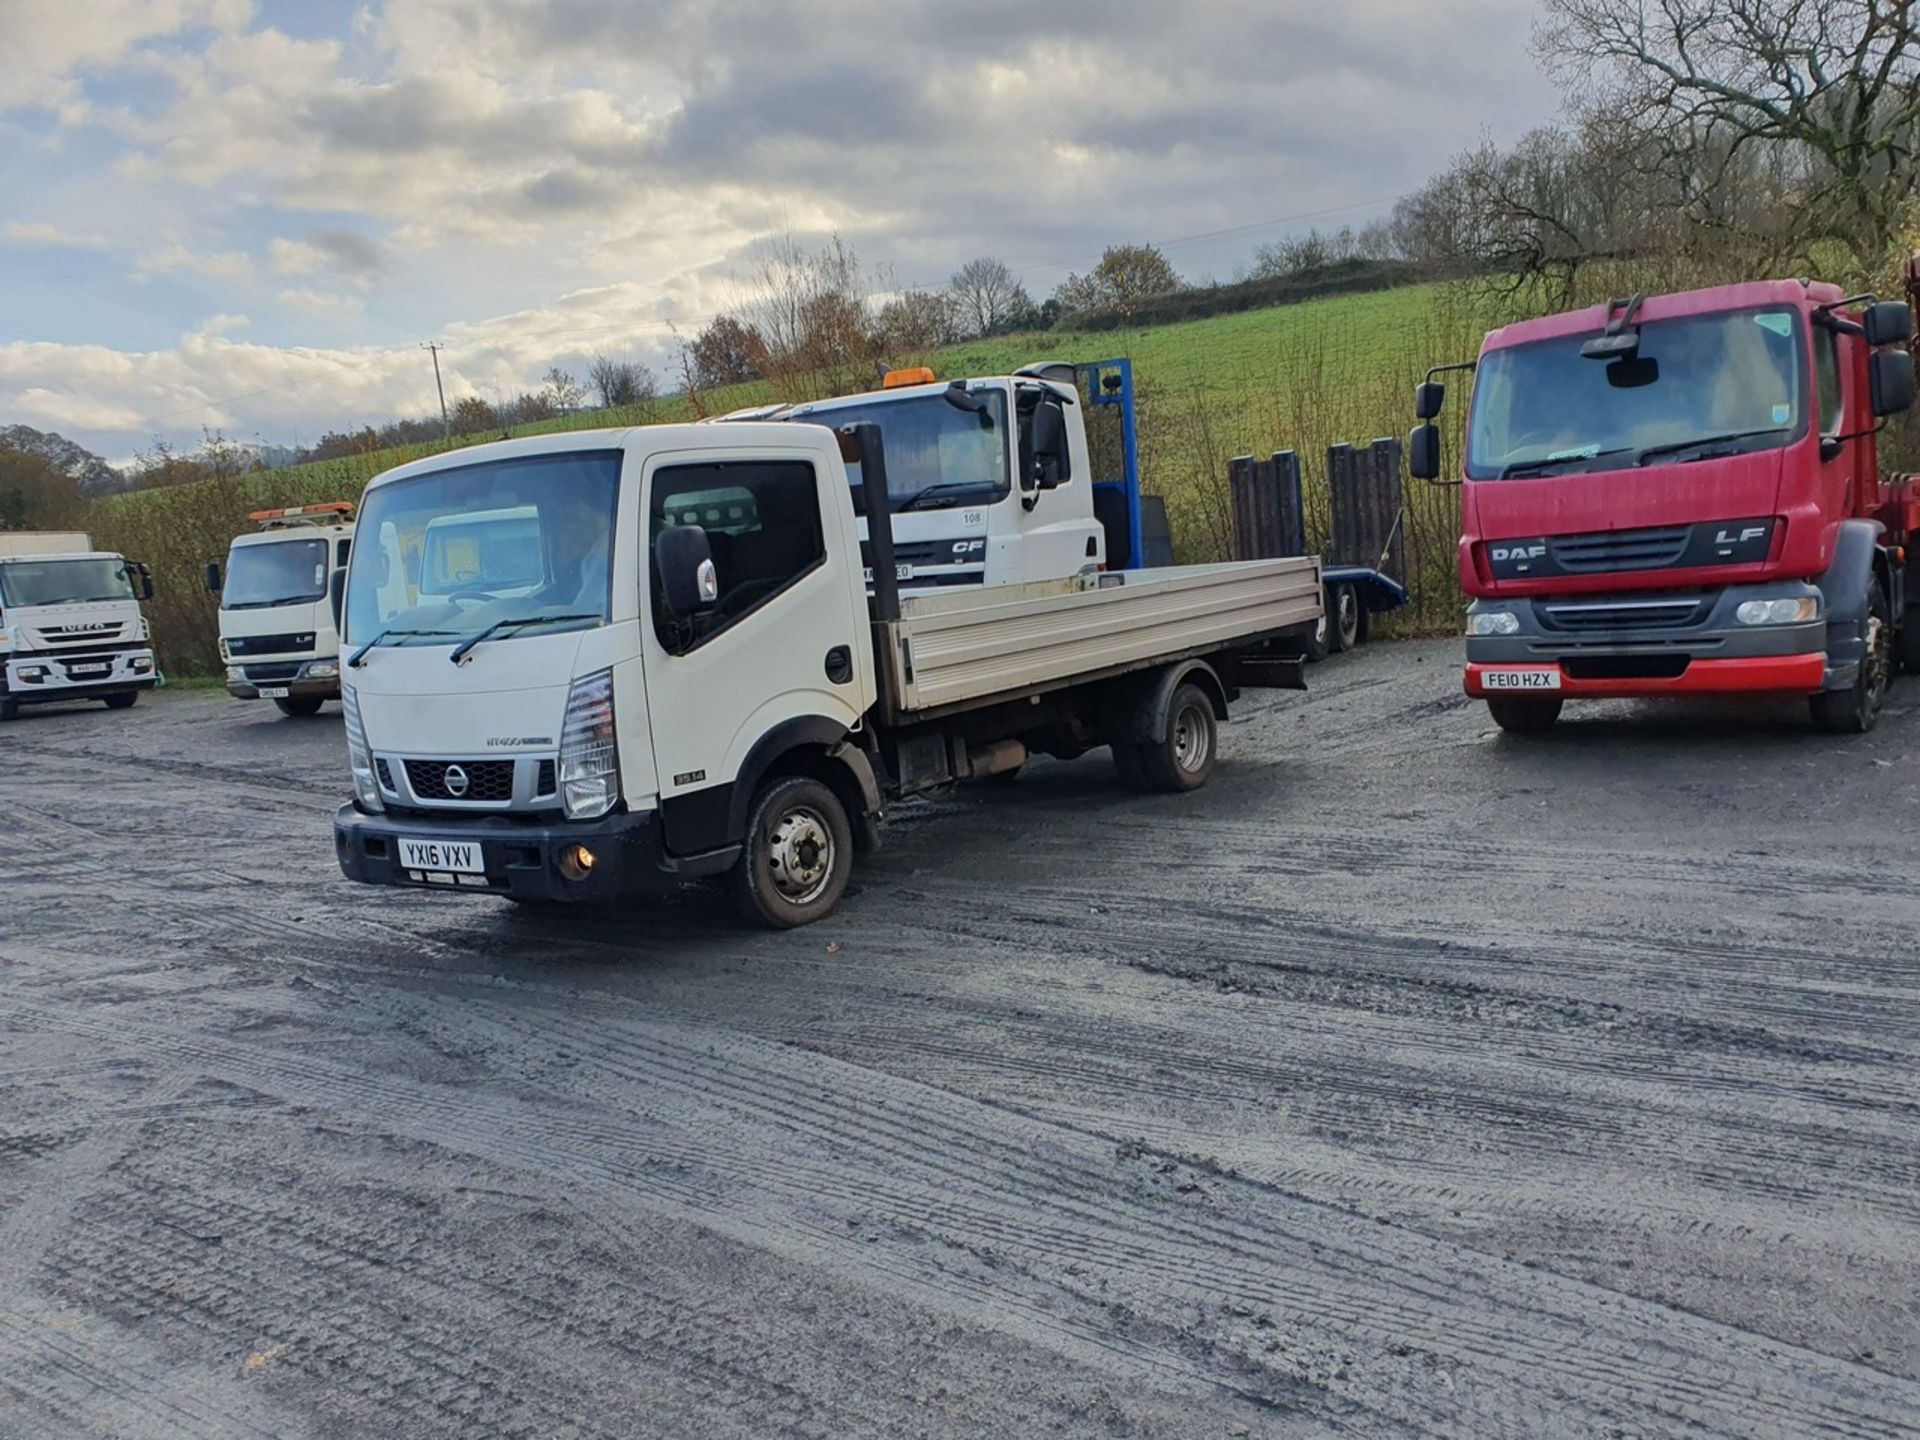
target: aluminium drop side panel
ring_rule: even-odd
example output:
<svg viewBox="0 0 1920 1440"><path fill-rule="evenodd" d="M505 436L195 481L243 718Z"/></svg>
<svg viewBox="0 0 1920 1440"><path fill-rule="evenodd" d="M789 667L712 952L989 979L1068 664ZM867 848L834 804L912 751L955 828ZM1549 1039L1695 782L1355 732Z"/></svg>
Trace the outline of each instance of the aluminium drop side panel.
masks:
<svg viewBox="0 0 1920 1440"><path fill-rule="evenodd" d="M1213 651L1316 620L1323 611L1320 560L1310 556L1126 572L1124 584L1095 587L1079 577L959 593L903 596L901 621L887 627L890 643L877 645L876 662L886 668L884 688L902 715L1057 688L1079 677L1142 667L1158 660Z"/></svg>

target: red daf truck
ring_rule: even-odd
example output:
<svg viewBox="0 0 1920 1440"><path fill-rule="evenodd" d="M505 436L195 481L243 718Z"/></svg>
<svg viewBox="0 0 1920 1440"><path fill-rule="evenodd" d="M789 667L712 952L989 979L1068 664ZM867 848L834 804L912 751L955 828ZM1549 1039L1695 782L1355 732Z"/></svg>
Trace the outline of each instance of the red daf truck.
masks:
<svg viewBox="0 0 1920 1440"><path fill-rule="evenodd" d="M1461 476L1460 577L1468 597L1466 688L1510 732L1550 727L1568 699L1724 693L1805 695L1820 729L1858 733L1872 728L1896 664L1920 671L1920 477L1879 473L1875 440L1886 418L1913 405L1912 304L1848 295L1834 285L1787 279L1628 299L1511 325L1487 335L1478 361L1435 368L1418 388L1409 455L1414 476L1439 481L1442 372L1475 371ZM1920 292L1920 256L1908 265L1909 297Z"/></svg>

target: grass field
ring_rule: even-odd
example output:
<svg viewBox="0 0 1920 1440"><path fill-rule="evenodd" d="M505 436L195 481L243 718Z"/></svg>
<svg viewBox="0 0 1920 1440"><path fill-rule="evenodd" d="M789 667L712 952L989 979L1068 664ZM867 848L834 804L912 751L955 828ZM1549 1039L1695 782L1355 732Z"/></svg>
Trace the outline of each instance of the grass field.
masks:
<svg viewBox="0 0 1920 1440"><path fill-rule="evenodd" d="M969 342L899 362L931 364L942 377L1002 373L1033 360L1091 361L1125 356L1134 362L1144 488L1166 498L1180 560L1221 558L1230 542L1225 464L1234 455L1294 448L1303 455L1311 514L1324 511L1323 458L1327 446L1404 433L1410 422L1411 389L1429 365L1472 356L1486 319L1481 307L1450 286L1428 285L1344 296L1148 328L1091 333L1049 332ZM150 609L162 663L177 675L215 668L216 611L199 578L206 561L221 558L251 508L357 497L374 474L448 446L428 443L221 481L112 497L99 503L91 523L97 542L152 564L160 592ZM1416 603L1403 619L1412 628L1433 629L1452 623L1459 603L1450 568L1457 521L1452 492L1414 484L1408 490L1408 526ZM515 429L514 434L696 418L689 400L675 395L644 410L591 412ZM778 397L765 382L705 393L701 401L712 414ZM455 444L497 439L494 431Z"/></svg>

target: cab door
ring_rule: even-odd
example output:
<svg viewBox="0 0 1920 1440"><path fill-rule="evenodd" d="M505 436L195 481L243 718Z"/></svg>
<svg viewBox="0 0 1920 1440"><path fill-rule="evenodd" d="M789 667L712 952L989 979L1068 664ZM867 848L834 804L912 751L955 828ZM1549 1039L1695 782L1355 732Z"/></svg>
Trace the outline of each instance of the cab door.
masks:
<svg viewBox="0 0 1920 1440"><path fill-rule="evenodd" d="M649 580L642 625L648 709L669 848L683 855L728 844L733 783L753 746L783 724L838 733L856 725L874 698L863 578L846 557L858 554L846 532L853 522L842 466L826 466L818 451L741 450L663 453L650 459L646 471L645 557L649 577L657 538L669 526L699 525L707 534L718 582L718 600L708 612L688 622L666 612L658 586Z"/></svg>

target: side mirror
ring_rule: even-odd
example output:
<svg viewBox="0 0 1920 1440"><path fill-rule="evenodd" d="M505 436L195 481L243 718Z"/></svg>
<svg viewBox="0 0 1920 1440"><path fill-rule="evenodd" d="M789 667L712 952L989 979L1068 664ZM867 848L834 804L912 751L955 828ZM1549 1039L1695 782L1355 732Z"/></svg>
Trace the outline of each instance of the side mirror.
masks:
<svg viewBox="0 0 1920 1440"><path fill-rule="evenodd" d="M347 570L337 568L332 574L329 584L329 595L332 617L336 635L342 631L345 593L347 580Z"/></svg>
<svg viewBox="0 0 1920 1440"><path fill-rule="evenodd" d="M1916 386L1913 356L1904 350L1877 350L1870 358L1869 386L1872 414L1882 418L1903 412L1914 406Z"/></svg>
<svg viewBox="0 0 1920 1440"><path fill-rule="evenodd" d="M1439 382L1428 381L1417 384L1415 394L1415 416L1422 421L1432 420L1440 414L1444 402L1445 392L1445 385Z"/></svg>
<svg viewBox="0 0 1920 1440"><path fill-rule="evenodd" d="M710 541L702 526L674 526L661 532L655 541L654 556L655 566L667 608L677 617L688 618L709 611L719 599L719 585L717 571L711 557Z"/></svg>
<svg viewBox="0 0 1920 1440"><path fill-rule="evenodd" d="M1907 343L1911 334L1912 316L1909 306L1905 302L1889 301L1869 305L1864 312L1862 326L1868 344L1873 347Z"/></svg>
<svg viewBox="0 0 1920 1440"><path fill-rule="evenodd" d="M1033 416L1029 483L1022 488L1053 489L1071 476L1064 408L1058 400L1049 398L1039 401Z"/></svg>
<svg viewBox="0 0 1920 1440"><path fill-rule="evenodd" d="M155 589L150 568L146 563L134 562L133 570L139 581L139 598L144 601L151 601L155 595Z"/></svg>
<svg viewBox="0 0 1920 1440"><path fill-rule="evenodd" d="M1440 474L1441 438L1439 428L1430 421L1410 431L1407 447L1409 473L1415 478L1436 482Z"/></svg>
<svg viewBox="0 0 1920 1440"><path fill-rule="evenodd" d="M208 592L217 596L222 591L222 577L221 568L218 562L208 562L205 568L205 584Z"/></svg>

